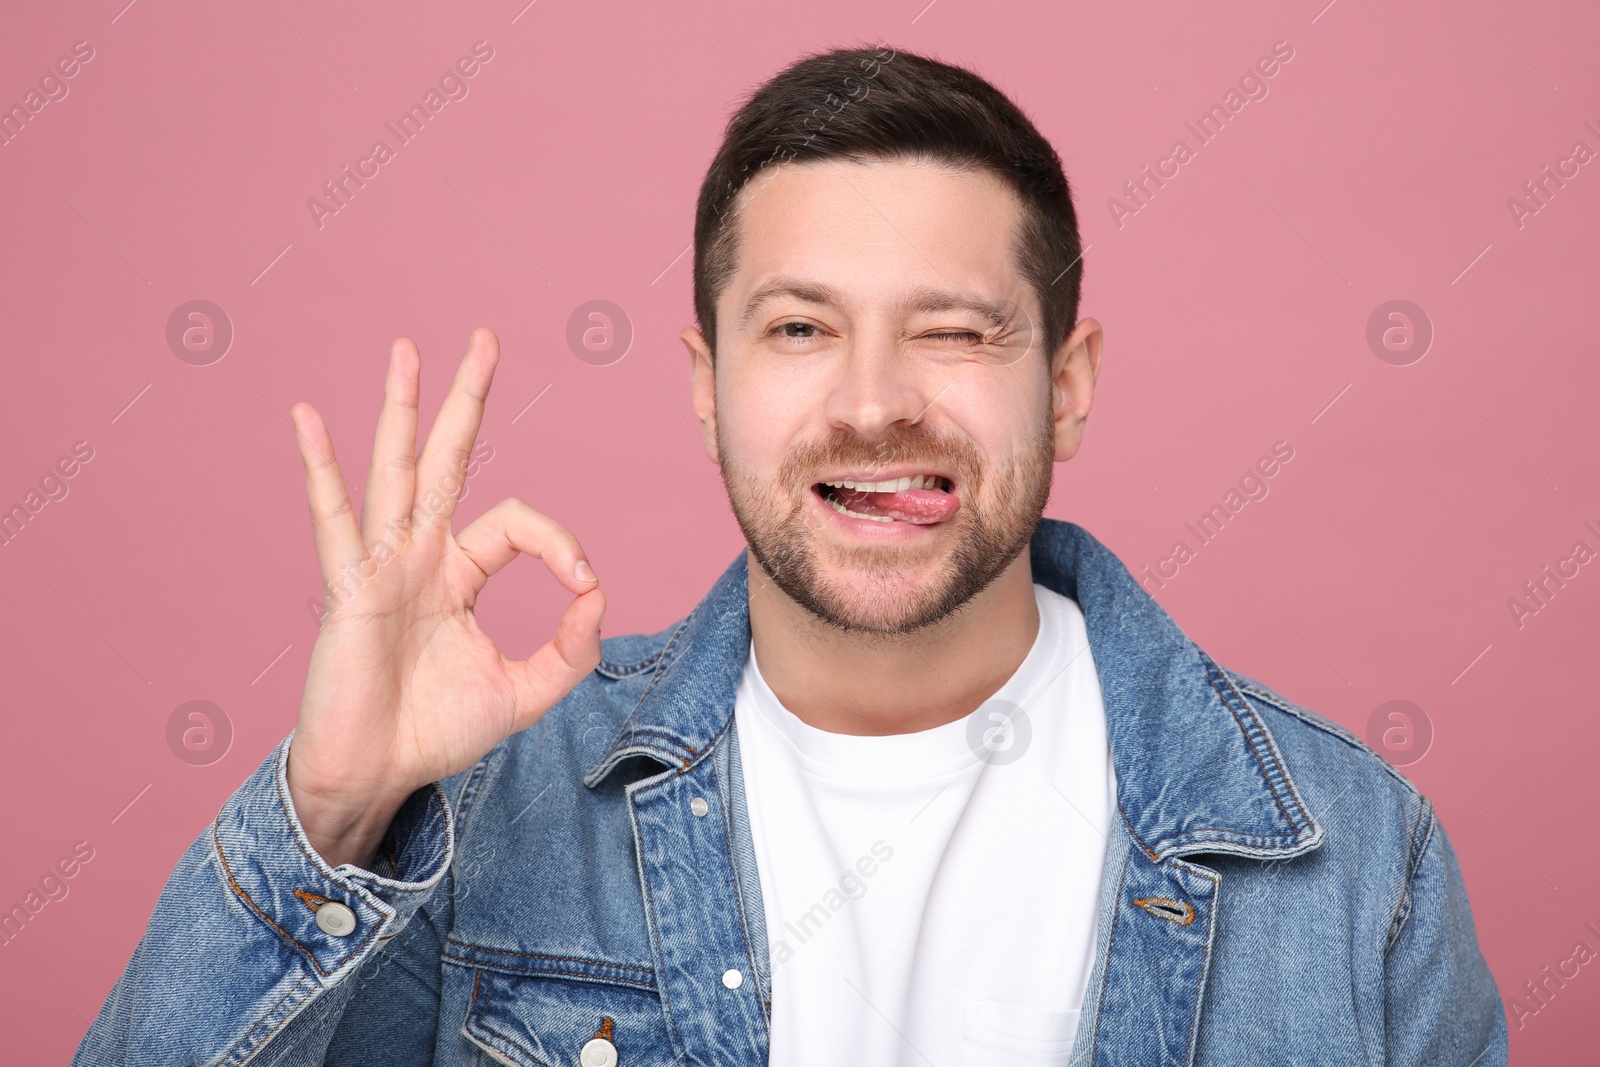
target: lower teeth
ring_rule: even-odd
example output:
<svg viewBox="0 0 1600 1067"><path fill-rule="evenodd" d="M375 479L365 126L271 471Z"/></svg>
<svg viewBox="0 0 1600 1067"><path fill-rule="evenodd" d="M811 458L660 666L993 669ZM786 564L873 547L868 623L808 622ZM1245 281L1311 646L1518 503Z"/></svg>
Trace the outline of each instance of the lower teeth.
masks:
<svg viewBox="0 0 1600 1067"><path fill-rule="evenodd" d="M825 498L827 503L835 510L849 517L882 522L891 522L895 521L892 517L884 516L869 515L853 511L832 498Z"/></svg>

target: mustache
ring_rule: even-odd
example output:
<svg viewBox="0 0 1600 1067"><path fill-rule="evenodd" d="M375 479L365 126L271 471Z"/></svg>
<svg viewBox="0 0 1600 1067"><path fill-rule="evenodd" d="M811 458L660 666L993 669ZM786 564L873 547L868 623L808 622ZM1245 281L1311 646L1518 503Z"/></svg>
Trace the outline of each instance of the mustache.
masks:
<svg viewBox="0 0 1600 1067"><path fill-rule="evenodd" d="M921 427L901 426L878 438L868 439L852 431L841 429L824 439L799 446L784 460L779 473L781 482L794 484L822 469L848 468L870 478L874 473L894 466L922 463L952 471L958 484L973 485L978 481L982 467L981 456L970 439L960 434L935 432Z"/></svg>

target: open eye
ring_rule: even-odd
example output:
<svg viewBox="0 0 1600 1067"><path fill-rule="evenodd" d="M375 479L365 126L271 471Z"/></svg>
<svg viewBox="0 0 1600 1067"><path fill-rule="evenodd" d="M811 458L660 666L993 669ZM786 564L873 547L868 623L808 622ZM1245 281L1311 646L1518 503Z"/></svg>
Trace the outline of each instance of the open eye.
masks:
<svg viewBox="0 0 1600 1067"><path fill-rule="evenodd" d="M779 323L774 326L768 331L767 336L780 336L784 339L793 341L815 339L820 329L816 323L792 320ZM788 332L792 330L811 331L798 333Z"/></svg>

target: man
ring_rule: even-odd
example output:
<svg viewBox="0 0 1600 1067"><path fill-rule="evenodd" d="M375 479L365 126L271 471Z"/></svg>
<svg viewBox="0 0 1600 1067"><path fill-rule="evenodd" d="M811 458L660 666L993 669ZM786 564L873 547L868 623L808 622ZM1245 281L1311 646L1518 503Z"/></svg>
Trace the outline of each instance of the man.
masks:
<svg viewBox="0 0 1600 1067"><path fill-rule="evenodd" d="M735 116L702 188L695 227L695 327L685 328L695 409L748 545L689 616L656 634L599 638L605 596L574 535L522 502L508 499L456 534L450 524L499 351L494 334L478 329L414 468L419 354L396 341L360 515L347 498L327 428L309 404L293 409L330 610L313 652L298 727L234 795L177 866L138 949L79 1051L77 1064L929 1064L1504 1064L1507 1032L1451 847L1427 800L1346 731L1210 659L1082 527L1042 518L1053 471L1079 448L1101 361L1102 327L1077 314L1083 264L1069 188L1056 153L1012 102L971 72L882 47L808 56L761 87ZM471 607L488 578L522 552L540 557L573 597L551 641L526 661L507 660L475 623Z"/></svg>

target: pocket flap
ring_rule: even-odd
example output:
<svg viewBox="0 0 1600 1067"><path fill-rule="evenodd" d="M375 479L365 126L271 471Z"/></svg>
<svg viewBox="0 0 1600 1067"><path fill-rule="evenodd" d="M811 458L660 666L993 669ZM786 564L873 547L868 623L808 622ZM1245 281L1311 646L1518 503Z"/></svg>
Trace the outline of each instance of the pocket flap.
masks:
<svg viewBox="0 0 1600 1067"><path fill-rule="evenodd" d="M614 1045L616 1067L664 1067L680 1063L667 1032L667 1022L659 996L636 986L572 976L530 976L509 974L479 967L466 970L472 981L462 1033L499 1061L524 1067L579 1067L581 1050L596 1038Z"/></svg>

